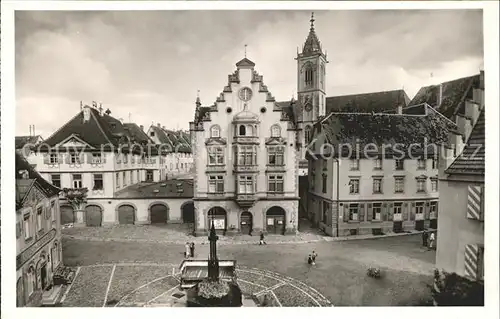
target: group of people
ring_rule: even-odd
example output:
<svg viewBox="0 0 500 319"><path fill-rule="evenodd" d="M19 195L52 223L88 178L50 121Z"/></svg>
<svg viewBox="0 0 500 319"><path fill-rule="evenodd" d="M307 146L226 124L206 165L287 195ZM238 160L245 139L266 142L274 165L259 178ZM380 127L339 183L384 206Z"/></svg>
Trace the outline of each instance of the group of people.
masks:
<svg viewBox="0 0 500 319"><path fill-rule="evenodd" d="M190 242L186 242L185 247L185 254L184 252L185 258L195 257L194 256L195 250L195 246L194 242L188 243Z"/></svg>
<svg viewBox="0 0 500 319"><path fill-rule="evenodd" d="M311 254L308 255L308 257L307 261L309 265L315 265L316 263L317 253L313 250Z"/></svg>
<svg viewBox="0 0 500 319"><path fill-rule="evenodd" d="M430 236L428 230L424 230L422 234L422 245L430 250L434 248L435 238L435 234L434 232L430 232Z"/></svg>

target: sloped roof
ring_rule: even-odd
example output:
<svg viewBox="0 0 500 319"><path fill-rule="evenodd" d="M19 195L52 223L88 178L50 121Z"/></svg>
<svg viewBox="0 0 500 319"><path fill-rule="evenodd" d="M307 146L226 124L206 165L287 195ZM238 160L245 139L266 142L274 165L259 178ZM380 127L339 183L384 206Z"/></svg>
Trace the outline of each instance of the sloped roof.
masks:
<svg viewBox="0 0 500 319"><path fill-rule="evenodd" d="M378 147L385 145L396 147L399 150L408 150L411 144L418 144L423 146L426 139L428 144L432 144L440 145L447 142L449 129L455 126L445 118L434 113L426 116L393 115L389 114L356 113L332 113L327 117L315 125L315 132L319 129L324 133L329 143L335 147L336 153L339 145L351 145L351 149L355 150L358 144L361 154L365 146L371 143ZM415 147L411 150L417 153L422 149L419 147ZM429 154L433 153L434 149L429 148ZM387 154L391 153L389 148Z"/></svg>
<svg viewBox="0 0 500 319"><path fill-rule="evenodd" d="M326 114L333 112L375 112L379 113L385 110L395 109L399 106L406 107L409 101L409 98L403 89L397 90L376 92L356 94L326 97Z"/></svg>
<svg viewBox="0 0 500 319"><path fill-rule="evenodd" d="M16 149L20 149L24 147L27 144L35 144L40 137L41 140L41 136L40 135L36 135L34 136L16 136L15 139L15 147Z"/></svg>
<svg viewBox="0 0 500 319"><path fill-rule="evenodd" d="M190 138L185 132L181 131L175 131L164 129L161 127L152 125L151 128L153 129L161 144L166 145L170 147L172 151L177 151L183 153L191 153L191 145Z"/></svg>
<svg viewBox="0 0 500 319"><path fill-rule="evenodd" d="M241 66L246 67L244 66L254 67L255 65L255 63L250 60L249 59L245 57L246 58L244 58L238 62L236 64L237 67L243 67Z"/></svg>
<svg viewBox="0 0 500 319"><path fill-rule="evenodd" d="M433 85L422 87L408 105L417 105L426 103L433 107L443 115L450 119L455 115L459 113L463 113L465 107L464 103L465 99L471 97L472 92L470 89L479 85L480 78L480 74L475 75L441 83L440 85ZM442 100L440 105L438 102L440 87L442 85Z"/></svg>
<svg viewBox="0 0 500 319"><path fill-rule="evenodd" d="M485 172L485 119L484 108L478 118L472 130L466 145L461 153L448 168L445 172L448 174L463 174L480 175L484 176Z"/></svg>
<svg viewBox="0 0 500 319"><path fill-rule="evenodd" d="M125 188L115 193L115 197L120 198L189 198L193 198L193 180L191 179L181 180L175 179L173 180L169 180L158 183L138 183Z"/></svg>
<svg viewBox="0 0 500 319"><path fill-rule="evenodd" d="M137 124L133 123L123 123L124 127L130 137L135 141L139 143L153 143L153 142L148 136Z"/></svg>

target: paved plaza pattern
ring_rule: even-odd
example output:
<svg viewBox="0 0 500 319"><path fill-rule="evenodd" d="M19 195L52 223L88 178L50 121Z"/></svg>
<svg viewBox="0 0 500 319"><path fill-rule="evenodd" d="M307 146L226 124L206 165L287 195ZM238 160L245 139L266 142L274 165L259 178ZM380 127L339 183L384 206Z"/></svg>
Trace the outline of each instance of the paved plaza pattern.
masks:
<svg viewBox="0 0 500 319"><path fill-rule="evenodd" d="M78 267L73 282L68 288L62 300L62 307L169 307L184 306L184 303L178 301L186 294L179 289L179 278L176 264L157 264L123 263L121 264L113 264L95 265ZM236 272L238 283L244 294L253 295L261 302L265 300L266 307L328 307L333 305L328 299L315 289L302 282L287 276L267 270L255 268L239 267Z"/></svg>

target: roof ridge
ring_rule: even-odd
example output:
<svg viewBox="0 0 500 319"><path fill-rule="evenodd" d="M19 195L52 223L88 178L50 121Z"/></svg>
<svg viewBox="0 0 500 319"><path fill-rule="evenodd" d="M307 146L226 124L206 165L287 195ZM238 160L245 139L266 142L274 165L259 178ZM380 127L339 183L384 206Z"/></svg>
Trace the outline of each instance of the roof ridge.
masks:
<svg viewBox="0 0 500 319"><path fill-rule="evenodd" d="M74 120L81 114L83 113L83 110L80 110L79 112L68 121L60 127L45 140L46 141L50 140L50 139L62 130Z"/></svg>
<svg viewBox="0 0 500 319"><path fill-rule="evenodd" d="M108 142L112 145L114 145L111 141L107 135L104 131L99 120L98 121L97 117L94 113L95 110L91 108L91 115L94 119L96 121L97 125L101 131ZM113 117L112 117L113 119L115 118Z"/></svg>
<svg viewBox="0 0 500 319"><path fill-rule="evenodd" d="M405 92L404 89L395 89L391 90L386 90L373 92L355 93L339 95L325 97L328 99L328 98L343 97L354 96L365 95L376 94L385 93L396 92L400 91L401 92Z"/></svg>

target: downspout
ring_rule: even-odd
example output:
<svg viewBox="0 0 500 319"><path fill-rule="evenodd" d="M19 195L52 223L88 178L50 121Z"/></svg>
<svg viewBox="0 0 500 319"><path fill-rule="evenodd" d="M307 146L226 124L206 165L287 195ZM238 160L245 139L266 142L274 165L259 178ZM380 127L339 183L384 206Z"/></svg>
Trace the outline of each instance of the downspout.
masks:
<svg viewBox="0 0 500 319"><path fill-rule="evenodd" d="M334 158L334 162L335 162L338 164L336 165L337 169L337 174L336 178L337 182L336 195L336 203L337 207L336 222L336 237L339 237L339 216L340 212L339 201L339 160L338 158Z"/></svg>

